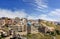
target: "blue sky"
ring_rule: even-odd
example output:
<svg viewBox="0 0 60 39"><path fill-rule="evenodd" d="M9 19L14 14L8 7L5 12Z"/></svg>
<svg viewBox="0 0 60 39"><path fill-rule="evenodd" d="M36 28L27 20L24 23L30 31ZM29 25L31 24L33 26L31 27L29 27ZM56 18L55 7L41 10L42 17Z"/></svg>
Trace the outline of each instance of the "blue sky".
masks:
<svg viewBox="0 0 60 39"><path fill-rule="evenodd" d="M0 17L8 17L12 18L17 17L22 18L35 19L41 19L51 21L60 21L60 0L0 0Z"/></svg>

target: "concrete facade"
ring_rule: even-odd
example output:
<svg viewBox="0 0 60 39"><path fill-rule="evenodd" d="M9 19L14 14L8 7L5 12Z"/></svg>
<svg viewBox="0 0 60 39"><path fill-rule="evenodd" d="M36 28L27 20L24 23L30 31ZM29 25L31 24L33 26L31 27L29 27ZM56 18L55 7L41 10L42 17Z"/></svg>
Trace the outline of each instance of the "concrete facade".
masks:
<svg viewBox="0 0 60 39"><path fill-rule="evenodd" d="M15 31L20 34L25 35L28 33L33 33L31 34L38 33L41 31L45 33L47 30L45 29L49 28L47 29L52 31L53 30L52 27L50 27L48 28L47 26L43 25L38 21L40 20L28 20L25 18L20 18L22 19L18 18L12 19L8 18L5 18L1 20L0 18L0 26L3 25L4 27L6 23L8 25L8 29L11 30L11 28L14 32ZM26 23L30 22L32 24L29 25ZM43 27L42 28L42 26L43 26ZM0 28L1 28L2 27L0 27Z"/></svg>

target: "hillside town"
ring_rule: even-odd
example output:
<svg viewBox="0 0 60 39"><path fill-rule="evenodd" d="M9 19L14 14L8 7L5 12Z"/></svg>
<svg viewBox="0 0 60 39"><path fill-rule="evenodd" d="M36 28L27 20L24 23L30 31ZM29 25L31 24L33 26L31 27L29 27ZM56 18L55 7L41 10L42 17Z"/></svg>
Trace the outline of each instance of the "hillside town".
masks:
<svg viewBox="0 0 60 39"><path fill-rule="evenodd" d="M21 18L21 19L17 17L14 18L2 17L0 19L0 36L4 37L6 39L12 39L14 37L16 39L26 39L28 38L23 36L30 34L35 34L39 33L50 34L48 33L52 32L56 30L56 26L49 26L45 24L47 22L51 24L53 24L57 25L57 23L49 21L42 20L38 19L39 20L33 20L31 19L29 20L25 18Z"/></svg>

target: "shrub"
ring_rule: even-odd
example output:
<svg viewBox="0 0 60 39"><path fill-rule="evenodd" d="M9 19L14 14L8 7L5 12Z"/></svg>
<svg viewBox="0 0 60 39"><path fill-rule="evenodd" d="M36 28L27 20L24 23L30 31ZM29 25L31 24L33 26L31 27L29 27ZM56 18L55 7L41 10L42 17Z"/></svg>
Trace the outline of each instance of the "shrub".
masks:
<svg viewBox="0 0 60 39"><path fill-rule="evenodd" d="M57 34L54 32L50 32L50 35L55 36Z"/></svg>
<svg viewBox="0 0 60 39"><path fill-rule="evenodd" d="M56 30L56 32L59 36L60 35L60 31L58 30Z"/></svg>

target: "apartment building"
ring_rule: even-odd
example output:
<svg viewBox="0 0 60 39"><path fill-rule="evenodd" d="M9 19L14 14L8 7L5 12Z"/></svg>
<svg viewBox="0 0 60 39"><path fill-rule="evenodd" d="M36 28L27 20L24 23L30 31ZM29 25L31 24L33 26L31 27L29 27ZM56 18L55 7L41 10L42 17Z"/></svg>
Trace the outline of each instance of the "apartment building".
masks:
<svg viewBox="0 0 60 39"><path fill-rule="evenodd" d="M15 20L14 22L15 24L10 26L10 28L17 32L16 32L21 34L22 33L22 34L27 34L27 19L23 18L18 21L18 19L15 19ZM18 22L17 22L18 21Z"/></svg>
<svg viewBox="0 0 60 39"><path fill-rule="evenodd" d="M7 23L9 30L16 31L16 32L21 34L24 35L22 34L33 33L34 34L35 33L39 33L40 31L45 32L49 30L52 31L55 29L51 27L47 27L40 23L42 21L40 20L28 20L25 18L21 18L21 19L17 17L14 19L3 17L4 18L0 18L0 30L2 25L5 26L6 26ZM47 30L46 31L46 29L47 29Z"/></svg>
<svg viewBox="0 0 60 39"><path fill-rule="evenodd" d="M28 20L27 31L28 33L32 33L33 34L38 33L38 30L39 24L38 20Z"/></svg>

